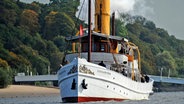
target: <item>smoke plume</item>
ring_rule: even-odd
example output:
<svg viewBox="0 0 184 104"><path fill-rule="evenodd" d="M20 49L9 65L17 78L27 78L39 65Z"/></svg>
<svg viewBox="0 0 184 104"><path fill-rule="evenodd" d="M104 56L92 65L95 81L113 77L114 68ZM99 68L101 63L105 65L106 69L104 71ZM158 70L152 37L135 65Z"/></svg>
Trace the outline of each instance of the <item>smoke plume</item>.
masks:
<svg viewBox="0 0 184 104"><path fill-rule="evenodd" d="M153 9L151 7L147 6L146 1L147 0L111 0L111 12L115 11L116 12L123 13L127 13L131 15L138 15L146 17L151 17L149 16L153 14Z"/></svg>
<svg viewBox="0 0 184 104"><path fill-rule="evenodd" d="M114 12L116 12L116 15L118 15L120 13L127 13L131 15L138 15L148 18L150 18L152 14L153 16L153 9L151 7L147 6L146 1L147 0L113 0L109 1L111 2L111 13ZM78 8L79 10L76 14L77 18L78 16L78 14L80 19L83 20L87 22L88 18L87 16L88 12L88 5L87 7L88 3L88 0L80 0L80 6ZM92 0L92 16L95 16L93 15L94 13L94 8L95 0ZM81 14L79 11L80 11L80 10L82 6ZM83 3L84 1L84 5L82 5ZM119 16L117 16L115 16L117 17ZM80 16L79 14L80 13Z"/></svg>

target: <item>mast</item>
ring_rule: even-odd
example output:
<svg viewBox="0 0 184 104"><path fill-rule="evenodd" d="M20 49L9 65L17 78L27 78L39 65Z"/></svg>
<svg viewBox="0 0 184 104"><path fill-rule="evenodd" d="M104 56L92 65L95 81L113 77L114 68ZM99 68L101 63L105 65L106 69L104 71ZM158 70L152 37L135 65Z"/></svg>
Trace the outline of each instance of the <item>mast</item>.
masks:
<svg viewBox="0 0 184 104"><path fill-rule="evenodd" d="M113 12L112 17L112 35L115 36L115 12Z"/></svg>
<svg viewBox="0 0 184 104"><path fill-rule="evenodd" d="M91 39L91 0L89 0L88 5L88 62L92 61L91 60L91 46L92 48L91 44L92 46Z"/></svg>

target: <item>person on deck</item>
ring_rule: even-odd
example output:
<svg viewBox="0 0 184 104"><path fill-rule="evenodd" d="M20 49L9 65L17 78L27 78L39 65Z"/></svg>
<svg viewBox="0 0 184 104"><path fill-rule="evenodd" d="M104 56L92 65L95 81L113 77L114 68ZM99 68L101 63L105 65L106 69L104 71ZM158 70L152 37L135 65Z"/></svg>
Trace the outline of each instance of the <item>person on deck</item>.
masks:
<svg viewBox="0 0 184 104"><path fill-rule="evenodd" d="M103 62L102 60L98 65L105 67L107 66L103 63Z"/></svg>
<svg viewBox="0 0 184 104"><path fill-rule="evenodd" d="M145 76L145 80L148 84L149 80L149 78L146 74Z"/></svg>

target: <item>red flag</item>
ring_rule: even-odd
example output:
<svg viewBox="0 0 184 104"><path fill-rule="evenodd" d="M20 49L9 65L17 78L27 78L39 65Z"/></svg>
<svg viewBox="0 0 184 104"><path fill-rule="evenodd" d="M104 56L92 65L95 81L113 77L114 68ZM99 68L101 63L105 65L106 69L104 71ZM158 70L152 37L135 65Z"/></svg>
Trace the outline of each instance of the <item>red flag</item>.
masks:
<svg viewBox="0 0 184 104"><path fill-rule="evenodd" d="M81 24L80 25L80 32L79 33L81 37L83 34L83 28Z"/></svg>

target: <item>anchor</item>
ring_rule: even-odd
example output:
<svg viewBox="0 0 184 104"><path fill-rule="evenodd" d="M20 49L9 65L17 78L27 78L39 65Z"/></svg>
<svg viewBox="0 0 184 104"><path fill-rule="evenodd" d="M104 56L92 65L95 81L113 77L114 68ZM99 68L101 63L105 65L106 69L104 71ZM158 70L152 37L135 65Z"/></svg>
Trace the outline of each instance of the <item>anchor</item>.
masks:
<svg viewBox="0 0 184 104"><path fill-rule="evenodd" d="M81 84L83 89L87 89L87 85L89 85L85 83L85 79L84 78Z"/></svg>
<svg viewBox="0 0 184 104"><path fill-rule="evenodd" d="M71 89L74 90L76 89L76 83L74 78L72 84Z"/></svg>

